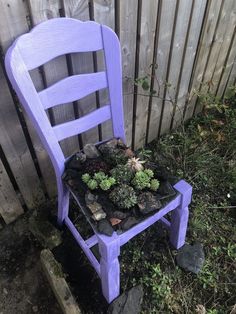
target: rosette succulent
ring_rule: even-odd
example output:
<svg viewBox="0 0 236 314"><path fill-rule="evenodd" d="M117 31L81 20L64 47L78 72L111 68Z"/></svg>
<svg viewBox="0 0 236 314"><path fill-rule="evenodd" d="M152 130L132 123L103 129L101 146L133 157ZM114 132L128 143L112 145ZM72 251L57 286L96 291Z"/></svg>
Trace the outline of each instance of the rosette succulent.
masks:
<svg viewBox="0 0 236 314"><path fill-rule="evenodd" d="M109 195L109 197L113 203L117 205L120 208L124 209L128 209L132 207L136 204L137 204L137 197L135 192L133 188L130 186L126 184L122 184L118 186L114 188L114 189Z"/></svg>
<svg viewBox="0 0 236 314"><path fill-rule="evenodd" d="M129 183L131 180L133 176L133 173L131 169L126 165L118 165L110 171L111 174L114 179L115 177L115 179L118 184L125 183Z"/></svg>

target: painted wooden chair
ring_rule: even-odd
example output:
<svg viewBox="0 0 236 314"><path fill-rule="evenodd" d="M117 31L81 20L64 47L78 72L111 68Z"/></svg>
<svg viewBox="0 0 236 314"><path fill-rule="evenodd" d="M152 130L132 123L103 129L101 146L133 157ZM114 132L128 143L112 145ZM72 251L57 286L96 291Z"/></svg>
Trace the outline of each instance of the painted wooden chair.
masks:
<svg viewBox="0 0 236 314"><path fill-rule="evenodd" d="M67 226L95 269L101 279L103 294L109 303L120 294L120 271L119 260L120 248L132 238L159 220L161 220L169 230L171 243L177 249L184 245L188 219L188 206L191 200L192 187L182 179L173 187L179 192L176 198L159 211L125 232L119 235L115 231L111 237L100 234L95 231L93 236L85 241L79 233L68 216L69 206L69 191L61 179L64 169L65 158L59 144L60 140L79 134L104 122L111 118L113 127L113 136L125 140L125 136L123 116L121 63L120 46L119 41L115 33L109 28L91 21L85 22L67 18L58 18L41 23L30 32L19 37L7 51L5 62L7 74L22 104L33 123L51 159L56 173L58 192L58 224L63 223ZM68 77L41 91L37 92L31 79L29 71L42 65L60 55L78 52L98 51L103 49L106 68L104 72L76 75ZM60 124L52 127L44 110L61 104L75 101L105 87L109 89L110 104L100 108L76 120ZM91 248L98 243L101 258L99 263L92 252ZM170 222L164 217L168 212L172 212Z"/></svg>

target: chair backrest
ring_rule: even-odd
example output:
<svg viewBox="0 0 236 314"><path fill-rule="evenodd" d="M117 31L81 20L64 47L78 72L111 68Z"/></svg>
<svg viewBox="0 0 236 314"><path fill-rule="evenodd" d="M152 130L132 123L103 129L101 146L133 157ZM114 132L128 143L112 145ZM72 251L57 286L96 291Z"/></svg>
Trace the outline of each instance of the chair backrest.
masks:
<svg viewBox="0 0 236 314"><path fill-rule="evenodd" d="M64 139L86 131L112 118L113 132L113 136L118 137L125 140L123 113L122 90L121 62L120 47L119 41L115 33L109 28L91 21L85 22L68 18L55 18L40 24L33 28L32 31L19 37L8 50L6 55L5 62L6 70L9 78L22 104L33 123L40 137L50 156L56 171L57 177L61 175L64 170L65 157L58 142ZM74 75L61 80L49 87L39 92L38 93L28 72L61 55L79 52L89 52L103 50L106 70L102 72ZM81 99L89 94L107 87L109 92L110 104L104 106L78 119L54 126L51 126L45 110L51 107Z"/></svg>

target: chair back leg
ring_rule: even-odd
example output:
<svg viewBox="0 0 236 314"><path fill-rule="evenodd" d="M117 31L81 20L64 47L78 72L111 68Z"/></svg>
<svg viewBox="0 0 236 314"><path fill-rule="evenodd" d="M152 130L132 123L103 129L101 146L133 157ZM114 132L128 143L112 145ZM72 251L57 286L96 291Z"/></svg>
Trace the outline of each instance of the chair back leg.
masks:
<svg viewBox="0 0 236 314"><path fill-rule="evenodd" d="M60 181L59 183L58 181L58 208L57 221L60 226L63 224L64 220L68 215L69 209L69 191L64 184Z"/></svg>
<svg viewBox="0 0 236 314"><path fill-rule="evenodd" d="M188 221L189 214L188 205L190 204L191 200L192 192L192 188L188 183L183 180L181 180L175 185L175 189L181 194L181 202L180 206L173 210L171 216L170 237L170 241L173 246L177 249L178 249L184 245L186 236Z"/></svg>

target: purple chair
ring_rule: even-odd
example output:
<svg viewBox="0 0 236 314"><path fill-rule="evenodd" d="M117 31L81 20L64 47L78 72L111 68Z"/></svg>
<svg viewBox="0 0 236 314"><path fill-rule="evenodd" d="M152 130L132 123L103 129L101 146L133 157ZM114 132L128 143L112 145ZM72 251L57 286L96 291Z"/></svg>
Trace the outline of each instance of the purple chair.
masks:
<svg viewBox="0 0 236 314"><path fill-rule="evenodd" d="M33 123L51 159L56 173L58 193L58 221L60 225L64 223L69 229L95 269L101 279L103 295L109 303L120 294L120 267L118 258L120 253L120 247L160 219L170 231L170 242L177 249L184 245L188 220L188 206L191 201L192 187L182 179L173 187L179 192L176 197L158 212L149 217L127 231L119 235L115 231L111 237L100 234L94 230L94 235L88 239L84 240L68 216L70 191L63 183L61 177L64 171L65 158L60 146L59 141L83 132L111 119L113 127L113 136L125 140L123 113L122 92L121 58L119 41L115 33L109 28L91 21L83 22L68 18L57 18L41 23L30 32L19 37L8 50L5 59L6 70L13 87L26 111ZM106 68L104 72L75 75L66 78L41 91L37 92L28 72L42 65L58 56L78 52L89 52L103 50ZM62 104L75 101L103 88L109 88L110 103L78 119L60 124L52 127L44 110ZM98 243L101 258L99 263L92 252L91 248ZM170 223L164 216L172 210Z"/></svg>

